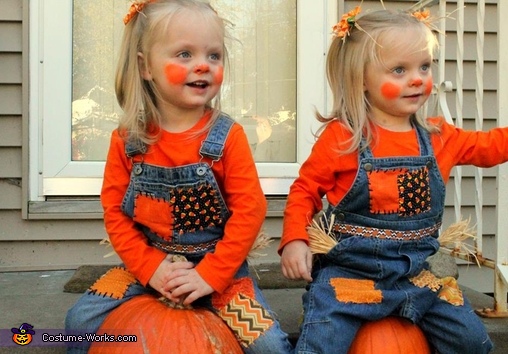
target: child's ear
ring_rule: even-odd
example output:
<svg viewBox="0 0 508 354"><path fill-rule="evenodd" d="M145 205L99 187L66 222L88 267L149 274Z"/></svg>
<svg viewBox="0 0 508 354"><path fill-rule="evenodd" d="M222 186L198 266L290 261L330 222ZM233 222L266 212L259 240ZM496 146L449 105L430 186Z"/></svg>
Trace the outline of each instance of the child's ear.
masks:
<svg viewBox="0 0 508 354"><path fill-rule="evenodd" d="M143 53L139 52L137 53L138 57L138 65L140 72L141 77L145 80L149 81L152 80L152 75L148 66L147 60L146 59Z"/></svg>

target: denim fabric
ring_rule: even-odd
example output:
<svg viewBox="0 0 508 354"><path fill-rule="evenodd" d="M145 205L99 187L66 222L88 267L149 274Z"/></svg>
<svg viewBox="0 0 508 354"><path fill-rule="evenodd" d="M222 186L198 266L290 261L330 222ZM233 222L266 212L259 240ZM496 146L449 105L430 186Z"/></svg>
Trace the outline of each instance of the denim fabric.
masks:
<svg viewBox="0 0 508 354"><path fill-rule="evenodd" d="M131 180L122 203L122 211L136 221L138 226L153 245L166 252L185 255L189 261L197 263L209 252L213 252L216 242L222 238L229 212L220 191L212 170L207 163L201 162L185 166L170 168L145 164L141 158L139 162L134 162L131 174ZM249 279L251 296L243 298L233 321L242 322L241 314L248 314L243 320L261 319L266 324L263 331L254 329L249 332L249 341L241 342L245 353L291 353L292 347L254 280L250 276L246 261L236 274L235 279ZM114 309L132 297L148 293L156 293L152 290L136 282L131 284L121 299L116 299L89 291L83 295L69 311L66 318L66 328L69 333L77 331L96 332L107 315ZM203 142L200 154L211 158L215 162L221 157L225 141L233 122L230 117L220 116ZM202 305L219 314L221 309L213 307L213 295L197 300L195 304ZM146 150L141 146L134 144L126 146L126 154L132 157ZM68 353L86 353L89 343L68 348ZM249 310L256 311L257 316L250 317ZM158 211L145 213L144 209ZM240 293L234 293L233 299ZM225 289L230 292L235 290Z"/></svg>
<svg viewBox="0 0 508 354"><path fill-rule="evenodd" d="M333 214L334 222L330 227L338 243L329 253L315 258L312 276L313 280L303 297L304 309L304 320L296 351L301 354L320 353L347 353L357 331L364 321L380 319L389 315L403 316L420 326L431 344L440 353L488 353L492 348L492 344L482 323L472 310L466 298L463 306L455 306L438 298L436 289L427 286L417 287L410 279L428 268L426 258L439 250L438 229L442 221L445 193L445 185L434 157L429 134L417 126L417 133L421 156L406 157L374 158L368 146L359 155L359 167L356 179L348 193L338 205L330 205L324 215L330 221ZM388 191L398 194L392 208L388 203L385 211L382 201L373 200L375 195L383 195L391 187L396 189ZM376 181L383 181L387 184L376 185ZM344 230L363 230L364 232L353 232ZM385 176L394 176L393 181Z"/></svg>
<svg viewBox="0 0 508 354"><path fill-rule="evenodd" d="M151 294L155 296L158 294L152 289L145 287L138 283L131 284L125 293L123 298L117 299L87 291L78 301L74 306L70 308L65 319L65 323L66 333L70 335L79 335L86 336L87 334L96 333L102 323L108 314L123 303L131 299L135 296L146 294ZM86 354L89 348L92 343L86 342L68 343L67 353L79 354Z"/></svg>
<svg viewBox="0 0 508 354"><path fill-rule="evenodd" d="M212 170L208 164L203 162L178 167L168 168L146 164L142 160L134 163L131 173L131 180L122 203L122 211L127 215L133 218L148 239L153 242L155 247L168 251L164 246L201 244L208 243L206 247L201 247L191 252L187 251L175 252L180 254L199 256L214 249L214 242L222 238L224 226L229 216L229 211L223 198ZM231 118L224 116L220 116L203 142L200 152L202 157L210 157L214 161L222 155L224 144L233 123ZM156 209L167 207L168 211L155 216L155 220L150 220L150 215L142 217L140 211L146 204L159 204ZM126 153L129 157L141 149L136 144L126 145ZM154 223L161 224L166 230L173 229L170 233L162 235L155 232ZM196 204L190 203L192 210L185 210L188 199L196 198ZM169 208L181 208L170 213Z"/></svg>

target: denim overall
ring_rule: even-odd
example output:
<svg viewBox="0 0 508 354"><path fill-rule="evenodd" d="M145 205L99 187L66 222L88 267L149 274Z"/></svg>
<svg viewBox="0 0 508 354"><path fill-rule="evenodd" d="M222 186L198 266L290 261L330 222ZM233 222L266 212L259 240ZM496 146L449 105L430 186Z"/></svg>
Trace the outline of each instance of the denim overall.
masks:
<svg viewBox="0 0 508 354"><path fill-rule="evenodd" d="M313 280L303 297L304 307L304 321L296 352L301 354L347 353L358 329L364 321L380 319L390 315L402 316L419 325L434 348L440 353L488 353L493 346L484 327L464 297L459 306L438 298L441 283L428 270L427 257L439 250L438 232L442 219L445 194L445 186L434 157L429 135L424 129L418 126L416 130L420 149L420 157L400 157L374 158L368 145L359 155L359 166L356 178L350 190L338 205L328 207L324 214L333 235L338 242L327 254L315 258L312 275ZM382 202L371 200L385 193L395 195L399 204L392 204L385 209Z"/></svg>
<svg viewBox="0 0 508 354"><path fill-rule="evenodd" d="M229 217L229 212L222 196L210 165L203 161L205 157L211 159L211 165L221 158L225 142L234 121L228 116L220 115L210 130L200 149L201 161L194 164L172 168L144 164L143 158L146 148L135 144L126 144L126 155L133 159L133 165L130 182L122 203L122 211L135 220L152 245L167 253L183 255L190 261L196 264L209 252L213 252L218 241L222 238L225 225ZM232 284L222 295L217 293L199 299L193 303L194 307L205 307L218 314L233 331L245 353L290 353L292 348L274 315L271 311L255 281L250 276L247 261L239 269ZM69 311L66 320L66 328L70 334L76 331L92 333L97 331L107 314L124 302L135 296L145 294L157 294L152 288L143 286L131 276L132 281L126 285L126 291L115 298L106 295L108 274L111 278L120 273L124 279L129 272L124 268L117 268L109 271L92 286ZM68 353L85 353L91 343L80 344L68 349Z"/></svg>

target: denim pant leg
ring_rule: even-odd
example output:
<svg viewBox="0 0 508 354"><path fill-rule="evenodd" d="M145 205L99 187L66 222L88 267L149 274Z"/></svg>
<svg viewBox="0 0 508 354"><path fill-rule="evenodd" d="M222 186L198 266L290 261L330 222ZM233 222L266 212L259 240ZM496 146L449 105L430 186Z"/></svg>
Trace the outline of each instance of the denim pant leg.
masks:
<svg viewBox="0 0 508 354"><path fill-rule="evenodd" d="M95 294L88 290L77 302L74 306L69 309L65 321L65 326L67 334L80 333L78 334L91 333L96 333L103 321L109 313L126 301L132 299L132 297L148 293L154 293L154 291L135 282L128 287L123 297L119 299L112 298L112 297ZM66 353L72 354L87 353L91 343L85 342L80 343L70 343Z"/></svg>
<svg viewBox="0 0 508 354"><path fill-rule="evenodd" d="M274 321L271 327L266 331L251 345L247 348L243 348L245 353L254 354L277 353L284 354L293 352L292 346L289 342L287 333L282 330L276 314L272 311L267 302L259 287L255 284L254 286L255 290L256 301L260 303L273 319Z"/></svg>
<svg viewBox="0 0 508 354"><path fill-rule="evenodd" d="M232 330L237 337L244 352L248 354L266 354L270 353L285 354L293 353L293 349L288 339L288 335L282 330L274 312L270 308L261 291L254 280L250 276L245 277L237 278L231 287L226 290L223 294L214 293L211 300L213 309L225 322Z"/></svg>
<svg viewBox="0 0 508 354"><path fill-rule="evenodd" d="M468 300L464 297L464 305L460 306L455 306L441 299L436 299L435 303L426 313L419 324L421 328L425 333L432 346L440 353L482 354L488 353L492 350L493 344L489 337L485 327L478 316L472 308Z"/></svg>
<svg viewBox="0 0 508 354"><path fill-rule="evenodd" d="M363 322L360 318L337 312L334 305L336 302L335 294L327 282L315 281L310 286L309 290L303 295L304 313L304 319L295 352L297 354L320 354L325 353L344 354L348 353L350 345L354 339L357 332Z"/></svg>

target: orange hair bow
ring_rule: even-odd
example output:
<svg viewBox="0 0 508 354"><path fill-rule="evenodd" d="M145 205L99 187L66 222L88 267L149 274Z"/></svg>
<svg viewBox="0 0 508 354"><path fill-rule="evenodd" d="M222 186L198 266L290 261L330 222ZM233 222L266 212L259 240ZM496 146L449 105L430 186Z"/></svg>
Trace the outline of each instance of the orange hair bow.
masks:
<svg viewBox="0 0 508 354"><path fill-rule="evenodd" d="M333 27L333 32L336 37L345 39L345 37L349 35L351 28L355 25L356 17L361 11L361 7L357 6L352 10L342 16L341 20L335 25Z"/></svg>
<svg viewBox="0 0 508 354"><path fill-rule="evenodd" d="M132 3L129 9L129 11L125 16L123 20L124 24L127 25L138 13L142 11L145 5L149 3L156 1L154 0L145 0L143 1L136 1Z"/></svg>
<svg viewBox="0 0 508 354"><path fill-rule="evenodd" d="M420 21L426 23L424 22L428 22L430 18L430 12L427 8L426 10L421 10L411 13L411 15Z"/></svg>

